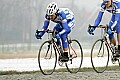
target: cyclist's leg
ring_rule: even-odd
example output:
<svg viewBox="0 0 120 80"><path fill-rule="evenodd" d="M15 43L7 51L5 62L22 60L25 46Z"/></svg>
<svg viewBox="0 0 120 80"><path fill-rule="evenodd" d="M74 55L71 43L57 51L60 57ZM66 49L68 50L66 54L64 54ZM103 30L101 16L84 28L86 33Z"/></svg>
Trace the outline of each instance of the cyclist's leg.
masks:
<svg viewBox="0 0 120 80"><path fill-rule="evenodd" d="M118 54L120 55L120 23L118 23L116 29L117 34L118 46L118 51L115 53Z"/></svg>
<svg viewBox="0 0 120 80"><path fill-rule="evenodd" d="M109 37L110 42L115 46L116 46L116 40L114 36L114 34L110 34Z"/></svg>
<svg viewBox="0 0 120 80"><path fill-rule="evenodd" d="M53 30L55 30L59 32L62 31L62 27L58 24L57 23ZM57 45L61 45L61 43L60 39L57 39Z"/></svg>
<svg viewBox="0 0 120 80"><path fill-rule="evenodd" d="M67 36L71 31L74 27L75 25L75 21L73 17L73 20L69 21L68 24L68 28L62 30L60 33L62 35L61 38L63 46L64 51L68 51L68 44L66 36L67 38ZM66 42L65 43L65 41L66 41Z"/></svg>
<svg viewBox="0 0 120 80"><path fill-rule="evenodd" d="M120 23L118 23L114 28L114 29L117 33L118 46L115 50L115 55L113 56L120 57Z"/></svg>
<svg viewBox="0 0 120 80"><path fill-rule="evenodd" d="M67 42L67 38L66 38L68 34L71 32L72 29L74 28L74 25L75 25L75 20L73 19L72 20L68 22L68 26L59 33L61 34L62 47L63 46L64 52L63 56L65 56L63 57L64 58L64 61L68 61L70 59L68 58L68 42ZM64 57L65 57L65 58Z"/></svg>
<svg viewBox="0 0 120 80"><path fill-rule="evenodd" d="M118 36L118 48L120 51L120 33L116 36Z"/></svg>
<svg viewBox="0 0 120 80"><path fill-rule="evenodd" d="M64 53L62 55L62 60L61 61L67 62L69 60L68 55L68 44L66 36L71 32L69 31L70 32L65 32L65 33L61 35L62 47L63 45Z"/></svg>
<svg viewBox="0 0 120 80"><path fill-rule="evenodd" d="M115 46L116 46L116 39L115 39L113 34L111 34L110 36L109 34L109 39L111 43ZM114 19L115 15L112 15L110 22L109 21L109 26L112 26L114 21L115 21L115 17Z"/></svg>
<svg viewBox="0 0 120 80"><path fill-rule="evenodd" d="M63 57L62 61L68 61L69 60L68 55L68 43L66 37L67 34L63 34L62 36L61 34L61 39L64 52L62 55L62 59Z"/></svg>
<svg viewBox="0 0 120 80"><path fill-rule="evenodd" d="M68 44L66 36L69 34L63 34L62 36L61 34L61 38L64 51L68 51Z"/></svg>
<svg viewBox="0 0 120 80"><path fill-rule="evenodd" d="M118 50L120 50L120 24L119 22L116 28L117 35L118 41Z"/></svg>

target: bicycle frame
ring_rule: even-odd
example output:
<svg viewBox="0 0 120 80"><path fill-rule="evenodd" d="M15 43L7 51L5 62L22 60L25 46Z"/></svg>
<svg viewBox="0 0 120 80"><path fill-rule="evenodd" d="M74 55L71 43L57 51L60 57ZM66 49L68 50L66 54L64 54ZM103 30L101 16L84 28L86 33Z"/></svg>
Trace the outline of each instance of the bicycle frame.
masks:
<svg viewBox="0 0 120 80"><path fill-rule="evenodd" d="M108 35L106 31L106 28L108 27L103 26L99 28L103 28L104 29L103 38L102 38L105 42L109 48L112 53L113 54L114 54L114 50L110 42L108 42L107 35Z"/></svg>
<svg viewBox="0 0 120 80"><path fill-rule="evenodd" d="M68 36L67 36L67 42L68 42L69 54L72 60L73 58L77 57L76 51L73 49L73 47L71 46L71 44L70 44L72 42L71 39L68 38ZM52 38L50 41L53 45L55 47L55 50L57 50L58 54L59 54L59 57L63 53L63 50L61 45L58 47L57 43L56 43L55 38L52 36ZM76 56L72 57L72 55L70 54L70 47L74 52ZM60 47L60 48L59 48Z"/></svg>
<svg viewBox="0 0 120 80"><path fill-rule="evenodd" d="M44 32L48 33L48 40L50 44L53 44L53 46L55 49L56 51L57 49L58 54L61 55L61 51L58 47L55 36L57 32L57 31L46 29L48 30L40 31L37 32ZM49 51L50 47L49 47L47 51ZM62 46L59 47L62 49ZM50 35L50 33L51 33L51 34ZM51 47L51 49L52 49L52 48ZM47 56L47 53L46 54ZM51 53L51 55L52 55L52 54Z"/></svg>
<svg viewBox="0 0 120 80"><path fill-rule="evenodd" d="M111 43L108 42L107 35L108 35L106 31L107 31L108 25L104 26L105 25L93 26L89 25L88 29L89 28L92 28L90 27L97 28L95 27L104 29L104 31L102 35L104 36L100 39L103 39L104 40L106 44L109 48L112 53L113 54L114 54L114 50L111 44ZM94 33L91 34L94 35ZM114 34L114 31L113 32Z"/></svg>
<svg viewBox="0 0 120 80"><path fill-rule="evenodd" d="M78 56L77 55L77 54L73 47L72 47L70 43L72 42L70 38L69 40L67 35L68 46L69 50L70 59L71 58L72 59ZM70 50L71 47L72 51L74 51L74 54L77 56L72 56L70 53L71 53Z"/></svg>
<svg viewBox="0 0 120 80"><path fill-rule="evenodd" d="M55 40L56 38L54 37L56 32L55 31L46 30L45 32L47 32L48 33L48 39L50 41L50 44L53 44L53 46L59 55L60 57L62 53L64 52L61 45L58 47L56 40ZM71 46L71 43L72 42L71 39L69 38L69 36L66 37L67 38L67 42L68 42L68 48L69 48L69 56L71 61L72 59L77 57L77 54L73 47ZM72 49L73 52L73 51L75 56L73 56L71 55L70 49ZM50 34L49 33L52 33L52 35L51 35L51 39L50 39ZM48 48L48 51L49 51L49 48ZM46 56L47 56L47 53L46 53ZM60 48L59 47L60 47ZM51 55L52 55L52 54Z"/></svg>

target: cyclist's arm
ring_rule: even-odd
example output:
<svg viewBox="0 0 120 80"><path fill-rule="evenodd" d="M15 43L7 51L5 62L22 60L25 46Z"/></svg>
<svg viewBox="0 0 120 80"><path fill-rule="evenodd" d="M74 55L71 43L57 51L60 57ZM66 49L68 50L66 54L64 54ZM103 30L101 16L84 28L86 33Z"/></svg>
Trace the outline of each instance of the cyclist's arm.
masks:
<svg viewBox="0 0 120 80"><path fill-rule="evenodd" d="M120 19L120 3L116 4L118 5L118 9L116 9L115 20L111 27L113 29L116 25Z"/></svg>
<svg viewBox="0 0 120 80"><path fill-rule="evenodd" d="M103 14L105 10L105 7L103 3L102 2L100 9L100 10L96 19L94 23L94 26L98 26L100 23L102 19Z"/></svg>
<svg viewBox="0 0 120 80"><path fill-rule="evenodd" d="M100 11L95 21L94 26L98 26L100 23L102 19L103 14L104 13Z"/></svg>
<svg viewBox="0 0 120 80"><path fill-rule="evenodd" d="M43 31L47 29L49 25L50 21L48 18L47 14L45 17L46 18L44 22L44 24L41 30ZM39 34L44 35L45 32L42 32Z"/></svg>
<svg viewBox="0 0 120 80"><path fill-rule="evenodd" d="M118 15L118 12L115 16L115 20L112 25L111 28L113 29L116 25L117 24L120 17L120 12Z"/></svg>

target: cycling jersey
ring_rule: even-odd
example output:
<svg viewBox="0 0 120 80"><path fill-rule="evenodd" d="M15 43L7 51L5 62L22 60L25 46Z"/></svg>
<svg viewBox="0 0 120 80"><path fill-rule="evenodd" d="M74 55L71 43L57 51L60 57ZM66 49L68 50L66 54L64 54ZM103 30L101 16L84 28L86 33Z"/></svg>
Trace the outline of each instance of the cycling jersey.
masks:
<svg viewBox="0 0 120 80"><path fill-rule="evenodd" d="M74 15L72 11L67 8L59 8L55 18L54 20L51 20L49 15L46 14L45 16L44 27L43 25L42 30L46 30L48 28L50 21L52 21L56 23L57 23L55 27L54 26L54 31L55 29L60 32L58 33L61 35L62 45L63 43L63 48L67 48L68 44L66 41L66 37L70 32L71 30L74 26L75 20L74 19ZM43 33L40 34L44 35L44 31ZM59 39L58 42L59 43L60 43Z"/></svg>
<svg viewBox="0 0 120 80"><path fill-rule="evenodd" d="M109 7L106 7L104 3L101 4L101 7L98 15L95 21L94 26L98 26L102 19L103 14L105 11L109 11L107 12L112 13L112 16L110 22L109 21L109 25L114 31L115 29L118 34L120 33L120 2L116 1L115 1L111 3L113 4Z"/></svg>

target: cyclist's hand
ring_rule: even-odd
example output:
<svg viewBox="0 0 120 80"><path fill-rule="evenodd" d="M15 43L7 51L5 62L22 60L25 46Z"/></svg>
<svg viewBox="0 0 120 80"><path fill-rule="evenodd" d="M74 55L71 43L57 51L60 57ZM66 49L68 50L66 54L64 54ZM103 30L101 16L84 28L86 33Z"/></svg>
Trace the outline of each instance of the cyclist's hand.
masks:
<svg viewBox="0 0 120 80"><path fill-rule="evenodd" d="M56 34L56 38L59 39L60 39L60 34L58 34L60 33Z"/></svg>
<svg viewBox="0 0 120 80"><path fill-rule="evenodd" d="M110 34L108 35L112 34L112 32L111 28L108 28L107 30L107 34Z"/></svg>
<svg viewBox="0 0 120 80"><path fill-rule="evenodd" d="M94 32L95 28L91 27L89 28L88 29L88 33L94 35L93 30Z"/></svg>
<svg viewBox="0 0 120 80"><path fill-rule="evenodd" d="M41 34L37 29L35 35L35 36L37 39L41 39L42 35Z"/></svg>

